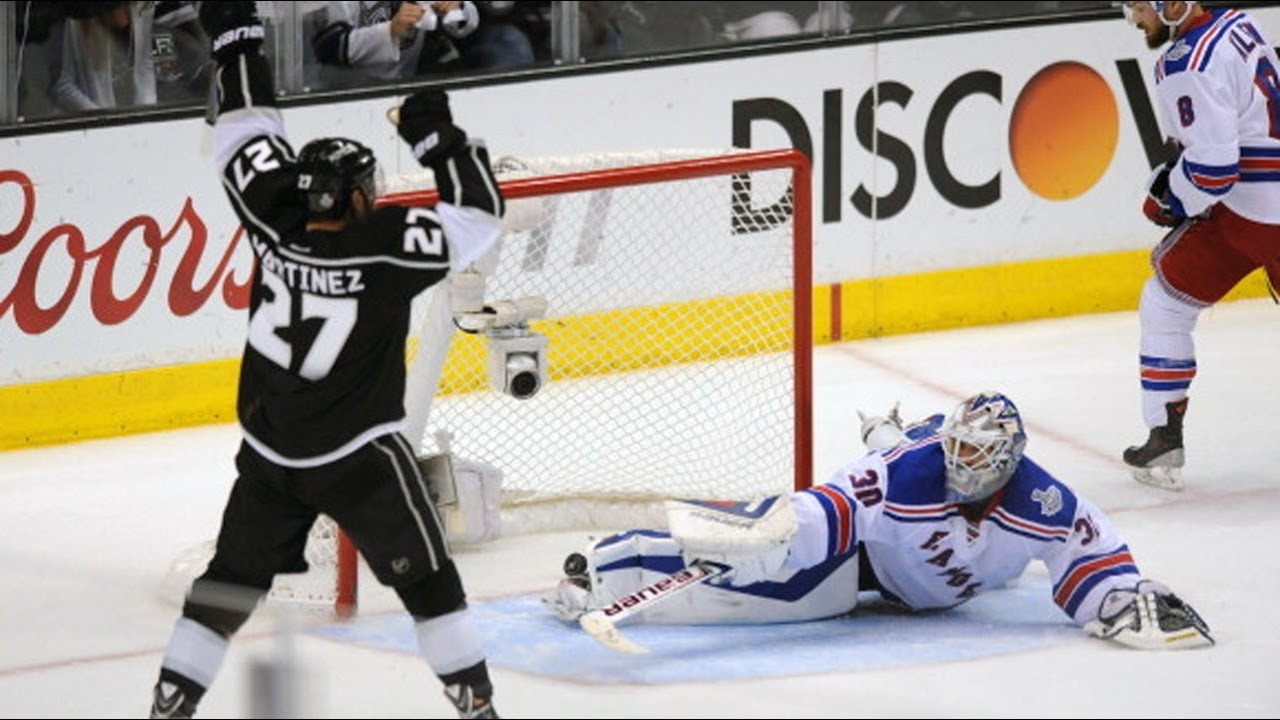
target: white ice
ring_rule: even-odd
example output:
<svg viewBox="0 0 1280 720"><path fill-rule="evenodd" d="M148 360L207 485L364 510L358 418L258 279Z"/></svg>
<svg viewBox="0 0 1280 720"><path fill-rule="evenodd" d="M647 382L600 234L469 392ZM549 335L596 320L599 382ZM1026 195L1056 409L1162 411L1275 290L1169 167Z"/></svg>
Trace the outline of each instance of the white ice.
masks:
<svg viewBox="0 0 1280 720"><path fill-rule="evenodd" d="M667 684L621 684L555 679L541 673L494 666L497 708L505 717L1275 717L1280 715L1280 564L1271 551L1280 534L1280 308L1265 299L1223 304L1204 313L1197 328L1198 367L1186 427L1186 490L1175 494L1131 481L1118 455L1124 446L1146 438L1139 411L1136 314L1118 313L822 346L816 351L816 467L828 471L859 451L857 409L881 413L899 399L908 418L945 410L973 391L997 388L1017 400L1030 430L1029 454L1107 511L1125 536L1144 573L1165 582L1197 608L1211 626L1219 644L1207 650L1144 654L1078 635L1040 648L987 653L979 636L973 657L955 662L922 661L870 669ZM224 425L0 454L0 717L143 717L176 609L161 593L167 567L178 550L214 536L232 475L237 429ZM280 631L296 620L263 611L235 639L222 674L201 705L200 717L246 717L254 664L293 653L305 688L300 711L316 717L453 717L423 661L408 654ZM540 591L555 583L563 555L581 547L585 531L505 538L457 556L471 601L478 604ZM365 582L360 617L391 616L399 610L394 596ZM991 624L993 645L1002 627Z"/></svg>

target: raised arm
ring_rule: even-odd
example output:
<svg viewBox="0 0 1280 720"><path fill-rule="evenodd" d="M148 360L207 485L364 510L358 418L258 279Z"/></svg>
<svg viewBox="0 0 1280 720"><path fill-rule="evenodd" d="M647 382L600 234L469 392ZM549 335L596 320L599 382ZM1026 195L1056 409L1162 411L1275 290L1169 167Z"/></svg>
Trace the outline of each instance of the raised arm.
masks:
<svg viewBox="0 0 1280 720"><path fill-rule="evenodd" d="M217 115L214 130L214 154L219 169L225 169L233 156L250 140L261 137L278 138L283 142L284 126L276 105L273 79L270 65L262 50L265 30L257 14L255 2L201 2L199 12L200 23L211 40L212 55L216 65L215 76ZM258 160L256 169L251 161L245 172L263 169L265 161Z"/></svg>
<svg viewBox="0 0 1280 720"><path fill-rule="evenodd" d="M491 169L487 150L482 141L468 138L466 132L454 124L447 95L441 90L431 88L413 94L389 114L417 161L434 172L440 198L436 211L451 247L451 265L455 270L464 268L476 261L495 245L501 233L500 219L505 211L505 204Z"/></svg>
<svg viewBox="0 0 1280 720"><path fill-rule="evenodd" d="M254 2L203 2L199 11L200 23L211 40L212 55L216 63L215 80L217 111L213 134L214 154L224 187L236 212L246 226L258 230L256 237L265 242L278 237L278 229L297 220L304 209L297 201L297 178L294 152L285 137L282 118L276 106L271 66L262 50L265 30L257 14Z"/></svg>

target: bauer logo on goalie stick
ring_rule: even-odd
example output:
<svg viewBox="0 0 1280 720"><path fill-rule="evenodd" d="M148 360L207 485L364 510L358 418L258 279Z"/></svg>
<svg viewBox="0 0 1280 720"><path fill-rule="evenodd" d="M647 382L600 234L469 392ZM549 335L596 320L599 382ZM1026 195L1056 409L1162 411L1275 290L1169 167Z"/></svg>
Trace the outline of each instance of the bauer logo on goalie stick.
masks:
<svg viewBox="0 0 1280 720"><path fill-rule="evenodd" d="M650 585L644 587L606 607L601 608L601 612L607 617L615 616L634 606L652 601L677 589L701 580L707 577L707 573L700 568L696 573L687 568L679 571Z"/></svg>

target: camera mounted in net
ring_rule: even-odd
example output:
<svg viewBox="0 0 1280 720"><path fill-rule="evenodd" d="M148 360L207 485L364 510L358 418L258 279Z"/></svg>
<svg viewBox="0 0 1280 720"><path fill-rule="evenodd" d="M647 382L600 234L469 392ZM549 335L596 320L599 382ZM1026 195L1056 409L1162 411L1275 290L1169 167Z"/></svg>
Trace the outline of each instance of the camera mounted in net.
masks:
<svg viewBox="0 0 1280 720"><path fill-rule="evenodd" d="M466 332L485 334L488 350L487 366L490 382L496 390L520 400L531 398L547 383L546 354L549 339L544 335L533 331L528 326L529 321L545 316L549 303L542 297L526 297L514 300L500 301L485 305L481 311L457 313L455 319L460 329Z"/></svg>

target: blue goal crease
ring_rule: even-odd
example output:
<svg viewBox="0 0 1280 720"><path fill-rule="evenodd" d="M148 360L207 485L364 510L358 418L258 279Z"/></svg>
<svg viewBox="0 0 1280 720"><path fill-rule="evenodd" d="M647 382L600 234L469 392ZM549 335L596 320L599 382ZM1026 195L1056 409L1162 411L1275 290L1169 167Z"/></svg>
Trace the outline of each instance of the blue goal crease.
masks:
<svg viewBox="0 0 1280 720"><path fill-rule="evenodd" d="M959 661L1042 648L1080 638L1080 631L1053 603L1047 578L1024 577L1004 588L980 595L964 605L946 612L909 614L882 602L864 602L851 615L822 621L759 625L626 625L621 629L627 637L651 650L642 660L604 648L574 624L562 622L542 605L539 593L470 604L490 664L538 676L602 684L663 684L760 678L855 671ZM309 634L361 646L411 654L417 653L417 641L409 615L399 613L308 629Z"/></svg>

